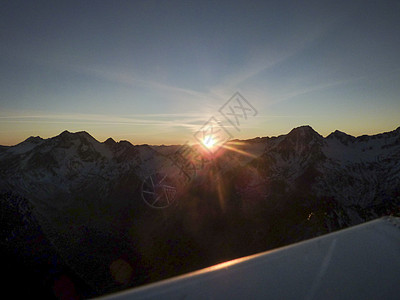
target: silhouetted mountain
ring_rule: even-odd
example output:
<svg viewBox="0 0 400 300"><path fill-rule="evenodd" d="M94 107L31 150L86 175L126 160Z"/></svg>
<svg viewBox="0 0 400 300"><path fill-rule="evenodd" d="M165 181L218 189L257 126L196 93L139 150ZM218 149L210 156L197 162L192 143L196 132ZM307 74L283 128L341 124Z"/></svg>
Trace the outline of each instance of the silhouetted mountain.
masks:
<svg viewBox="0 0 400 300"><path fill-rule="evenodd" d="M330 139L336 139L342 143L343 144L347 146L348 144L353 143L356 139L355 137L347 134L338 130L336 130L336 131L330 134L327 138Z"/></svg>
<svg viewBox="0 0 400 300"><path fill-rule="evenodd" d="M111 147L112 145L113 147L116 143L115 140L110 137L111 138L109 138L103 143Z"/></svg>
<svg viewBox="0 0 400 300"><path fill-rule="evenodd" d="M32 137L13 147L0 147L0 183L2 224L1 241L2 249L17 259L22 257L33 270L38 270L48 289L61 278L76 286L81 295L98 295L176 275L227 260L281 246L389 214L399 215L400 201L400 127L394 131L371 136L353 137L337 130L325 138L308 126L302 126L285 135L230 142L212 159L198 146L189 147L182 155L180 146L137 146L125 141L115 142L111 137L101 144L86 132L71 133L66 131L53 138ZM165 203L165 209L150 208Z"/></svg>

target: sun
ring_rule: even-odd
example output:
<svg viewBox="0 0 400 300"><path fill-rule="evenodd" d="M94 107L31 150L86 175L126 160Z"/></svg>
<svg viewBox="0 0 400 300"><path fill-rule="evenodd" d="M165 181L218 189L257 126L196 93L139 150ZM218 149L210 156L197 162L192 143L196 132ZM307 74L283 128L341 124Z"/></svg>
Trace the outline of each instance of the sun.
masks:
<svg viewBox="0 0 400 300"><path fill-rule="evenodd" d="M208 148L209 149L213 148L213 147L216 143L216 142L211 135L209 135L204 138L202 142L204 146Z"/></svg>

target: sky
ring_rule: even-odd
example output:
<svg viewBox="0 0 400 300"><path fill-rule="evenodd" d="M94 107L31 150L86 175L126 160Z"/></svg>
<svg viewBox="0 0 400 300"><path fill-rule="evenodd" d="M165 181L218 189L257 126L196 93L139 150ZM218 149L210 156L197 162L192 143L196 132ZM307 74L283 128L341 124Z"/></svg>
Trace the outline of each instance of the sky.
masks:
<svg viewBox="0 0 400 300"><path fill-rule="evenodd" d="M369 1L322 1L28 1L15 1L0 2L0 145L14 145L31 136L52 137L67 129L72 132L85 130L101 142L111 136L116 140L127 140L135 144L174 144L194 140L193 135L213 117L235 138L243 139L261 136L274 136L287 133L294 127L309 125L324 136L338 129L352 135L374 134L393 130L400 126L400 2L395 0ZM247 117L241 117L239 129L221 114L221 109L237 91L253 109Z"/></svg>

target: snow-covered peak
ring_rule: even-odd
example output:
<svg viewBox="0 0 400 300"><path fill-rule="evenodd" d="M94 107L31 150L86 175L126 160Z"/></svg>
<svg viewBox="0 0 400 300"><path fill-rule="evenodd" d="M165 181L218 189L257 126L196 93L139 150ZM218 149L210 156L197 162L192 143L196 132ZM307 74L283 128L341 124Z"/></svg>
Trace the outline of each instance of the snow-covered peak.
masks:
<svg viewBox="0 0 400 300"><path fill-rule="evenodd" d="M383 159L386 157L393 155L393 151L396 152L396 148L400 145L400 130L397 129L393 131L374 135L366 135L355 137L339 131L336 131L329 135L325 140L323 151L327 157L334 160L348 163L375 162Z"/></svg>
<svg viewBox="0 0 400 300"><path fill-rule="evenodd" d="M355 142L356 138L353 136L347 134L338 130L335 131L329 135L328 135L327 139L335 139L341 142L342 144L347 145L351 143Z"/></svg>
<svg viewBox="0 0 400 300"><path fill-rule="evenodd" d="M309 155L313 155L320 152L320 148L323 143L323 137L315 131L309 126L301 126L292 130L285 136L280 140L274 150L275 151L282 154L286 159L290 157Z"/></svg>
<svg viewBox="0 0 400 300"><path fill-rule="evenodd" d="M20 154L25 153L31 150L42 143L44 141L46 141L38 136L35 137L31 136L24 141L14 146L10 147L7 149L9 153L16 154Z"/></svg>
<svg viewBox="0 0 400 300"><path fill-rule="evenodd" d="M66 141L76 140L79 139L84 140L90 142L94 142L94 141L98 143L98 141L88 133L85 131L81 131L73 133L70 132L66 130L59 135L53 138L60 139Z"/></svg>
<svg viewBox="0 0 400 300"><path fill-rule="evenodd" d="M303 126L297 127L291 130L287 136L290 137L301 137L305 138L310 137L315 137L319 138L323 137L310 126L309 125L305 125Z"/></svg>

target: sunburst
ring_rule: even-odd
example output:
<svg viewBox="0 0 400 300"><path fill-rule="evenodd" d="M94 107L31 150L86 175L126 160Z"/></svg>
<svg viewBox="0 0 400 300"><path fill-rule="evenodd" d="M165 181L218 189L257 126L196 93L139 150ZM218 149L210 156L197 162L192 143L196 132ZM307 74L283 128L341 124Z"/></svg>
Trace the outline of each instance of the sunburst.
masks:
<svg viewBox="0 0 400 300"><path fill-rule="evenodd" d="M202 142L205 147L209 149L211 149L216 145L216 141L215 140L211 135L209 135L205 137Z"/></svg>

